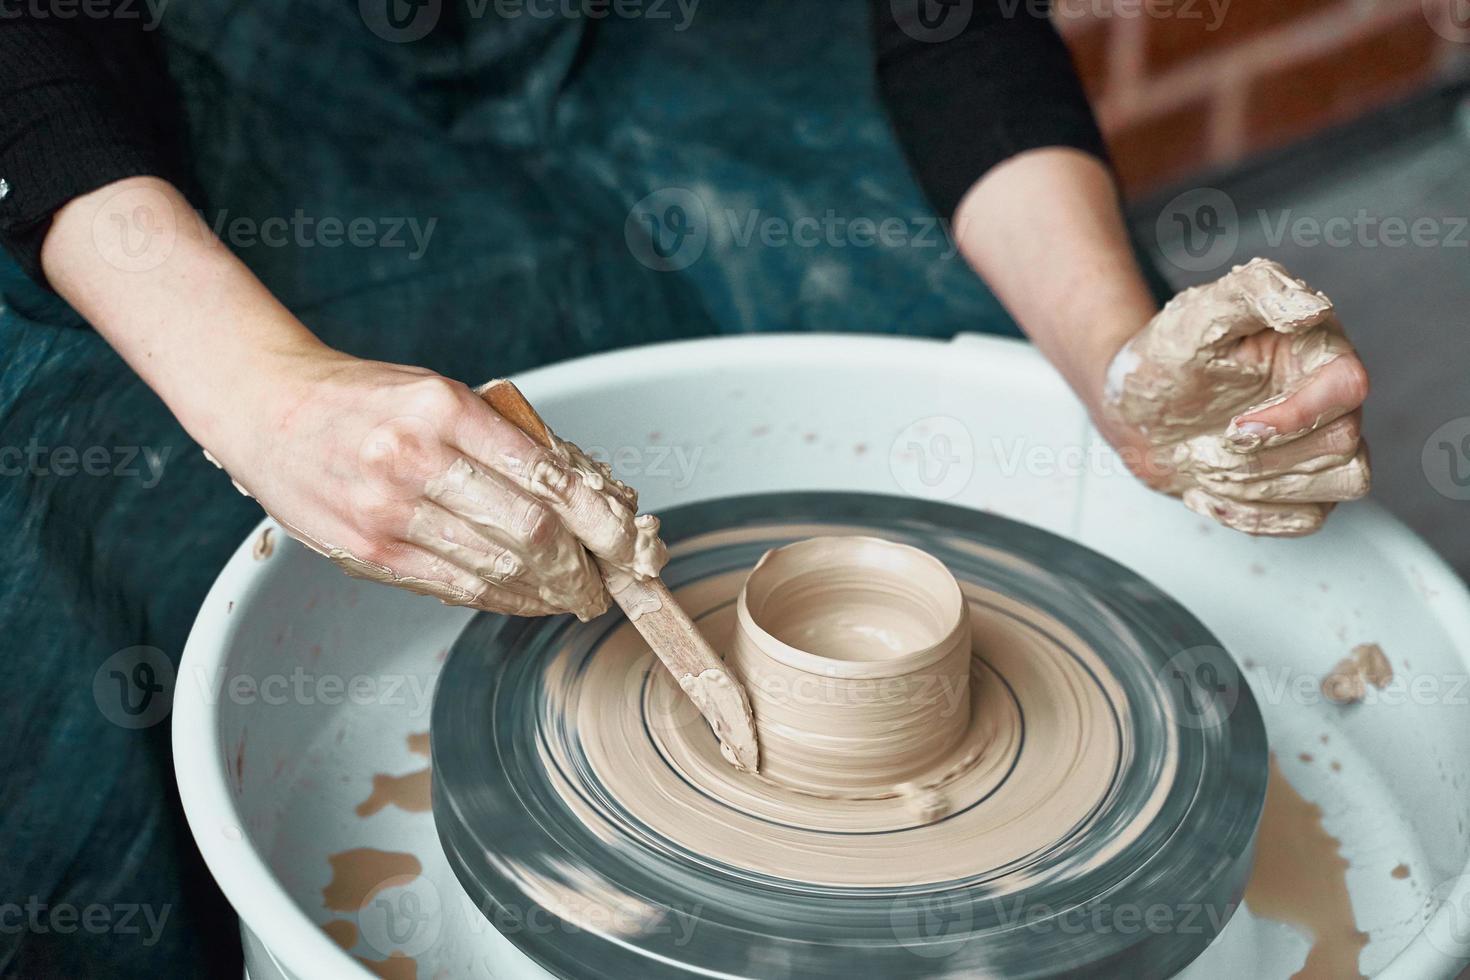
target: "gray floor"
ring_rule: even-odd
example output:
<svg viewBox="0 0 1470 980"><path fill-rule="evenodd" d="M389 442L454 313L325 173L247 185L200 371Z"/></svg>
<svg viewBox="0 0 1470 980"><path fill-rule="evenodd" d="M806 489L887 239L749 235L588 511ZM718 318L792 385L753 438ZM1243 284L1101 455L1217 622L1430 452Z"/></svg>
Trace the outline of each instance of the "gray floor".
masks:
<svg viewBox="0 0 1470 980"><path fill-rule="evenodd" d="M1374 467L1374 497L1408 523L1468 579L1470 570L1470 486L1461 486L1470 470L1470 227L1470 101L1447 102L1420 127L1389 118L1243 174L1222 175L1201 184L1224 193L1236 210L1234 262L1259 254L1272 258L1332 298L1369 371L1374 386L1364 416ZM1222 271L1181 268L1193 264L1170 229L1170 207L1197 210L1200 203L1224 204L1220 197L1181 187L1134 210L1135 222L1143 238L1157 242L1163 271L1178 287L1214 278ZM1312 235L1314 224L1336 217L1358 224L1330 243ZM1420 218L1420 241L1395 244L1395 226L1376 222L1398 217L1411 229ZM1384 133L1383 145L1372 139L1375 128Z"/></svg>

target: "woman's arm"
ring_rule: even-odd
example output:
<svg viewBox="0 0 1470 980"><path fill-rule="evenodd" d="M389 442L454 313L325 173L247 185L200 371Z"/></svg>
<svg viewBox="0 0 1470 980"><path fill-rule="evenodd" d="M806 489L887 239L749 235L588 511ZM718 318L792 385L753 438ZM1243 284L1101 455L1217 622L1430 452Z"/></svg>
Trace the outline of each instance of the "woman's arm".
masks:
<svg viewBox="0 0 1470 980"><path fill-rule="evenodd" d="M608 596L585 548L640 578L655 574L664 559L655 523L635 521L636 496L570 446L542 449L462 384L423 369L361 360L328 348L280 304L234 255L215 238L174 187L152 177L117 182L70 202L56 214L41 255L44 272L57 290L111 343L233 480L295 536L355 575L433 595L447 602L526 616L571 611L587 619L607 609Z"/></svg>
<svg viewBox="0 0 1470 980"><path fill-rule="evenodd" d="M1027 151L993 168L963 197L954 228L962 254L991 286L1031 339L1066 378L1103 432L1138 476L1157 489L1177 495L1192 509L1250 534L1297 535L1317 530L1335 503L1364 495L1370 487L1367 454L1360 437L1361 405L1367 394L1367 375L1336 320L1329 300L1260 259L1233 271L1216 283L1183 292L1160 313L1134 259L1111 176L1100 160L1069 148Z"/></svg>
<svg viewBox="0 0 1470 980"><path fill-rule="evenodd" d="M1042 353L1053 363L1091 410L1101 407L1107 366L1124 344L1158 312L1158 306L1141 272L1124 225L1112 175L1099 158L1068 148L1045 148L1015 156L993 168L962 199L954 217L953 233L963 256L985 280Z"/></svg>
<svg viewBox="0 0 1470 980"><path fill-rule="evenodd" d="M91 0L71 17L50 16L27 2L0 5L0 175L8 192L0 200L0 243L29 275L44 283L40 253L54 213L68 201L124 178L149 174L185 187L180 115L145 4L115 10L112 0Z"/></svg>
<svg viewBox="0 0 1470 980"><path fill-rule="evenodd" d="M1251 262L1208 287L1184 292L1159 312L1128 241L1117 194L1094 123L1064 46L1047 19L1028 4L929 5L926 0L874 1L879 87L921 184L941 215L952 216L959 249L1080 397L1101 430L1140 478L1226 525L1252 533L1287 535L1315 531L1335 503L1367 493L1370 472L1359 426L1368 379L1327 300L1271 263ZM969 18L951 32L934 14Z"/></svg>

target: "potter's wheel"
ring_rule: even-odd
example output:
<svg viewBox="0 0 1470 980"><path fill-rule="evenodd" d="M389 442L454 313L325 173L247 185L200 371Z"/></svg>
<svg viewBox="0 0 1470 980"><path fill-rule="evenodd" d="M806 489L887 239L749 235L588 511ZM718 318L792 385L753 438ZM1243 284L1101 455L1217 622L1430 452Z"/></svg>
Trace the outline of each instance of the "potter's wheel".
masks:
<svg viewBox="0 0 1470 980"><path fill-rule="evenodd" d="M1035 528L972 510L871 495L810 493L754 496L685 506L662 514L673 557L664 577L715 643L739 580L767 549L818 534L870 534L914 545L942 560L959 580L976 618L1015 631L977 635L977 685L988 699L982 717L1015 710L1018 737L996 739L956 812L933 825L906 819L895 801L876 801L878 831L858 831L840 813L772 827L770 816L726 806L693 756L715 750L708 729L681 720L643 660L596 676L628 651L631 627L614 616L583 625L567 617L524 621L483 614L472 621L450 652L433 709L434 816L454 873L482 911L523 951L553 972L569 977L820 976L1050 975L1127 969L1141 976L1170 976L1199 954L1228 919L1243 888L1266 780L1264 731L1259 713L1233 662L1191 615L1151 585L1102 556ZM1049 790L1009 829L986 824L1007 799L1035 784L1061 750L1048 742L1047 698L1026 675L1047 657L1099 692L1108 709L1087 721L1071 777L1090 788L1065 805ZM772 875L743 858L765 835L800 853L826 849L835 857L824 874ZM584 732L573 711L588 676L624 687L628 716ZM731 828L718 857L689 849L663 813L699 813L701 807ZM628 809L615 769L642 757L670 803L652 815ZM1005 635L1035 643L1036 656L1011 661L984 646L1008 646ZM956 839L951 858L934 862L935 840ZM634 733L610 750L606 730Z"/></svg>

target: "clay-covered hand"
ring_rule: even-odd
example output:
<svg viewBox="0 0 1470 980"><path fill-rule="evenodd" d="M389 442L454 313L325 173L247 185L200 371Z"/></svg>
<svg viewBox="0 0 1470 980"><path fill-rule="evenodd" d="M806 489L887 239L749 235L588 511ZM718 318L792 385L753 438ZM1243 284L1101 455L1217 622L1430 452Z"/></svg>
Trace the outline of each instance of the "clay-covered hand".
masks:
<svg viewBox="0 0 1470 980"><path fill-rule="evenodd" d="M425 370L356 359L332 353L294 372L290 383L277 387L265 419L252 419L239 438L213 448L216 461L290 533L352 574L437 597L447 603L522 616L571 612L585 620L605 612L610 601L589 551L640 576L655 574L666 559L653 517L636 518L637 495L568 443L547 451L497 414L468 387Z"/></svg>
<svg viewBox="0 0 1470 980"><path fill-rule="evenodd" d="M1336 502L1363 497L1371 484L1368 455L1360 434L1361 406L1369 389L1366 373L1337 320L1329 298L1290 276L1278 263L1258 258L1212 283L1181 292L1118 352L1109 369L1098 423L1137 475L1159 490L1180 496L1188 507L1227 526L1253 534L1291 536L1316 531Z"/></svg>

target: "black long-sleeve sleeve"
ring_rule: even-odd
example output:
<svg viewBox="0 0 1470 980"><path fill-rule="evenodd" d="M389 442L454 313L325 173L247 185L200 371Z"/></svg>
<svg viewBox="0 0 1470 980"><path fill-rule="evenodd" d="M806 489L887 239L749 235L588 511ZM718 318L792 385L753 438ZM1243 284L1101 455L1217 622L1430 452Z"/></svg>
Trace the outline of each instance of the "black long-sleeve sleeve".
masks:
<svg viewBox="0 0 1470 980"><path fill-rule="evenodd" d="M22 1L0 0L0 242L37 281L43 281L39 253L55 211L73 198L125 177L148 174L186 185L181 119L154 34L140 18L96 15L96 0L86 6L95 15L68 19L46 18ZM967 189L992 166L1024 150L1049 145L1072 146L1105 158L1104 146L1062 40L1032 0L872 0L877 76L880 93L911 166L937 210L948 218Z"/></svg>
<svg viewBox="0 0 1470 980"><path fill-rule="evenodd" d="M1049 146L1074 147L1106 160L1106 148L1064 43L1045 14L1050 4L1013 0L871 0L878 91L914 173L938 213L949 219L967 190L993 166L1026 150Z"/></svg>
<svg viewBox="0 0 1470 980"><path fill-rule="evenodd" d="M140 175L158 176L184 187L187 176L182 154L182 120L155 36L137 12L143 5L127 4L105 9L93 0L73 17L59 18L19 0L0 0L0 185L0 243L32 278L44 283L40 262L41 247L56 211L68 201L117 180Z"/></svg>

